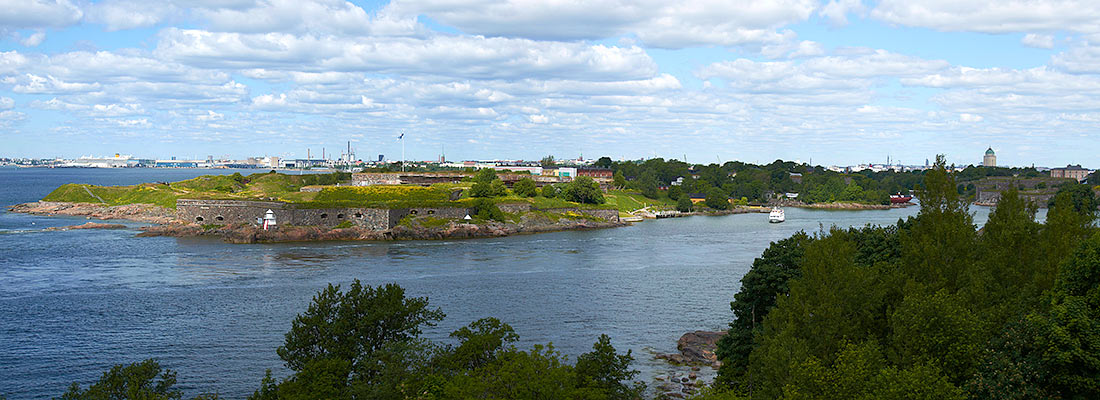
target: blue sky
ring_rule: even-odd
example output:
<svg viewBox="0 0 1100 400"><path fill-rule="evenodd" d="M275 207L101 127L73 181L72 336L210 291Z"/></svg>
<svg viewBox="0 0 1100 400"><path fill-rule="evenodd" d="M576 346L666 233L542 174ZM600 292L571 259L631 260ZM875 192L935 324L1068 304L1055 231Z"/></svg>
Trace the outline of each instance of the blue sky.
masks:
<svg viewBox="0 0 1100 400"><path fill-rule="evenodd" d="M449 159L610 157L632 159L655 156L699 162L796 160L844 165L892 159L915 165L942 153L957 164L979 163L986 147L993 146L1002 164L1056 166L1080 162L1095 169L1100 125L1100 4L1094 1L956 0L786 0L739 2L722 1L396 0L389 2L348 2L341 0L103 0L0 0L0 156L67 157L121 153L144 157L305 156L306 151L337 153L351 140L360 158L400 156L397 132L406 131L409 159L435 159L444 147Z"/></svg>

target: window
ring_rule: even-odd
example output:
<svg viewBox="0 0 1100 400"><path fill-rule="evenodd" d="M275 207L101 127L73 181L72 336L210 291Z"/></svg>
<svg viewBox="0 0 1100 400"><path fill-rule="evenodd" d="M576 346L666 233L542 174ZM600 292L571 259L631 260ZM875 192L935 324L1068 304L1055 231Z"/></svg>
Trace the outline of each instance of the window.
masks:
<svg viewBox="0 0 1100 400"><path fill-rule="evenodd" d="M224 220L223 216L219 216L221 215L215 217L216 222L217 221L222 221Z"/></svg>
<svg viewBox="0 0 1100 400"><path fill-rule="evenodd" d="M197 216L195 219L196 222L203 222L204 220L205 219L201 216Z"/></svg>
<svg viewBox="0 0 1100 400"><path fill-rule="evenodd" d="M428 210L428 214L431 215L435 213L435 210Z"/></svg>
<svg viewBox="0 0 1100 400"><path fill-rule="evenodd" d="M337 217L338 219L342 219L346 216L345 215L341 213L342 214L338 214Z"/></svg>
<svg viewBox="0 0 1100 400"><path fill-rule="evenodd" d="M328 216L328 214L326 213L322 213L320 216L321 219L326 219Z"/></svg>
<svg viewBox="0 0 1100 400"><path fill-rule="evenodd" d="M359 219L363 218L363 214L361 213L356 213L355 216L357 218L361 218Z"/></svg>
<svg viewBox="0 0 1100 400"><path fill-rule="evenodd" d="M412 210L411 209L410 213L415 215L416 214L418 213L418 210L414 210L416 209Z"/></svg>

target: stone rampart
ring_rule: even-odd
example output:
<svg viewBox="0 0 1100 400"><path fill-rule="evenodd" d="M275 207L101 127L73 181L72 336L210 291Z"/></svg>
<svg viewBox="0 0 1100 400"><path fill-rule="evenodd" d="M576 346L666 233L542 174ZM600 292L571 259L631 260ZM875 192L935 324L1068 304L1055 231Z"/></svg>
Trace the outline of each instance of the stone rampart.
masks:
<svg viewBox="0 0 1100 400"><path fill-rule="evenodd" d="M190 223L228 225L233 224L248 223L255 224L257 218L262 218L268 208L279 214L285 214L289 207L286 203L280 202L247 201L231 200L202 200L180 199L177 203L177 220Z"/></svg>
<svg viewBox="0 0 1100 400"><path fill-rule="evenodd" d="M531 210L531 204L526 202L522 203L503 203L497 205L499 209L503 212L510 213L516 213L527 212Z"/></svg>

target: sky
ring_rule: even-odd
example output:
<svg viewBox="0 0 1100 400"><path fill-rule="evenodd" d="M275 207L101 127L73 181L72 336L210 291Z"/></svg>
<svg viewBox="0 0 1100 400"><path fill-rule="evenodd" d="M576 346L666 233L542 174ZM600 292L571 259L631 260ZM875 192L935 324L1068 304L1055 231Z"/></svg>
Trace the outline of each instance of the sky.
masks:
<svg viewBox="0 0 1100 400"><path fill-rule="evenodd" d="M955 165L978 164L988 146L996 150L999 165L1100 167L1100 0L784 0L762 1L706 0L398 0L373 2L333 0L0 0L0 157L67 157L129 154L144 158L236 158L265 155L304 159L306 153L338 156L349 140L358 158L400 159L404 131L406 159L517 159L610 157L614 159L673 158L691 162L796 160L820 165L895 162L920 165L942 153Z"/></svg>

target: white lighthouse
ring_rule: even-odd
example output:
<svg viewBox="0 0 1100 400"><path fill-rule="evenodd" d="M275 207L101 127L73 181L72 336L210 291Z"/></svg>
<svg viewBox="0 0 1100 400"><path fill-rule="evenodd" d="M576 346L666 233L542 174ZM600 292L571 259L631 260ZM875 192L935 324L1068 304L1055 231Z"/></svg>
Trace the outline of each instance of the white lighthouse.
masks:
<svg viewBox="0 0 1100 400"><path fill-rule="evenodd" d="M262 220L262 225L264 230L275 229L276 227L276 218L274 212L270 209L268 209L265 214Z"/></svg>

